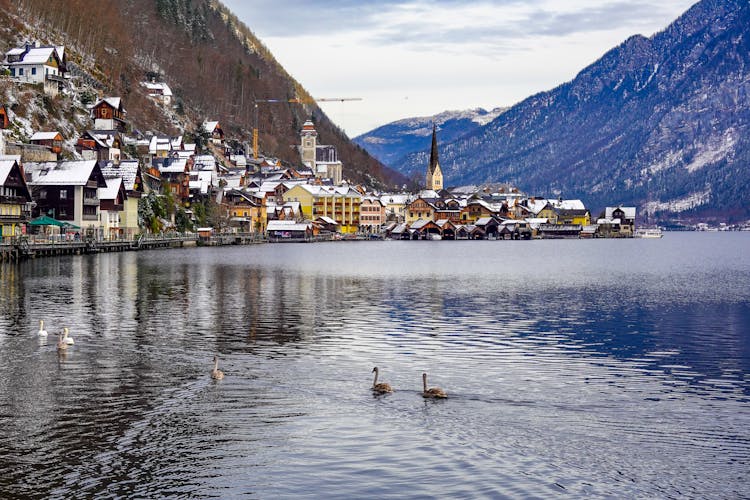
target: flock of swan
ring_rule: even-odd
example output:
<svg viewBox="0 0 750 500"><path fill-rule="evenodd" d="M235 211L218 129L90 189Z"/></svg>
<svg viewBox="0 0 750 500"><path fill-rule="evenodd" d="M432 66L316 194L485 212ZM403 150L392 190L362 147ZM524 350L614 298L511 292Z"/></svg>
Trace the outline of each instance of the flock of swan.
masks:
<svg viewBox="0 0 750 500"><path fill-rule="evenodd" d="M69 345L74 345L74 339L69 336L69 329L65 326L58 335L57 350L62 351L67 349ZM41 338L46 338L48 334L44 327L44 320L40 320L39 325L38 336Z"/></svg>
<svg viewBox="0 0 750 500"><path fill-rule="evenodd" d="M423 387L422 397L426 398L433 398L438 399L447 398L447 393L442 389L438 387L427 388L427 373L422 373ZM374 367L372 371L375 373L372 387L372 391L377 395L385 394L395 392L389 383L378 383L378 379L379 371L378 367ZM69 329L65 326L58 335L57 350L62 351L66 350L69 345L74 345L74 339L69 336ZM218 365L219 360L218 356L214 356L214 366L210 373L210 377L215 380L221 380L225 377L223 371L219 370ZM40 320L39 327L38 336L46 338L48 334L44 327L44 320Z"/></svg>
<svg viewBox="0 0 750 500"><path fill-rule="evenodd" d="M438 399L447 398L447 393L442 389L438 387L427 388L427 373L422 373L423 389L422 396L425 398L433 398ZM372 389L375 394L385 394L394 392L393 388L387 383L378 383L378 379L379 371L378 367L374 367L372 371L375 373Z"/></svg>
<svg viewBox="0 0 750 500"><path fill-rule="evenodd" d="M427 383L427 373L422 373L423 389L422 396L425 398L429 398L440 399L447 398L447 394L443 389L436 387L428 388ZM390 384L381 382L380 384L378 381L379 371L378 367L374 367L372 371L375 375L373 381L372 390L376 395L380 395L394 392L394 390ZM220 380L224 378L224 373L218 369L218 356L214 356L214 366L210 373L211 378L215 380Z"/></svg>

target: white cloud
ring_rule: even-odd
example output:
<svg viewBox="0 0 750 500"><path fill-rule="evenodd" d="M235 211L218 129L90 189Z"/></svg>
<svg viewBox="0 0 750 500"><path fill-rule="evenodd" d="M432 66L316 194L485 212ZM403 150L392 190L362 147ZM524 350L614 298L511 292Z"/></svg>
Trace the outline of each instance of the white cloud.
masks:
<svg viewBox="0 0 750 500"><path fill-rule="evenodd" d="M264 43L288 72L316 97L363 97L361 102L323 103L321 108L352 137L399 118L436 114L447 109L486 108L511 105L537 92L550 89L573 78L579 71L630 36L639 33L648 36L666 27L692 4L690 0L636 1L596 0L555 0L466 2L458 0L362 2L351 0L310 1L296 0L288 2L225 0L225 4L237 14Z"/></svg>

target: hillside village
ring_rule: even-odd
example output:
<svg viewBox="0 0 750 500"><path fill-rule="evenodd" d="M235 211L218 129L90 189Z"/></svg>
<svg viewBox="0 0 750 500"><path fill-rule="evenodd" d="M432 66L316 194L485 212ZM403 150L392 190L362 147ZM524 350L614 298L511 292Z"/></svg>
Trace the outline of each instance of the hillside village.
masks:
<svg viewBox="0 0 750 500"><path fill-rule="evenodd" d="M425 189L419 192L376 192L364 185L350 183L334 146L321 144L312 119L305 122L300 130L299 161L295 166L262 155L241 138L227 138L220 120L208 116L190 140L185 136L142 134L129 126L125 100L116 96L101 96L87 106L89 127L68 138L55 130L34 130L27 142L6 140L5 132L18 119L10 107L0 106L0 125L5 131L0 140L0 221L4 243L31 233L55 234L61 238L83 238L100 240L133 239L144 233L198 232L209 237L214 234L253 234L275 240L308 240L313 236L409 239L515 239L537 237L633 237L636 213L634 207L610 207L596 219L581 200L549 199L527 196L508 185L467 186L445 190L438 157L437 130L433 129L430 162L427 168ZM8 51L2 64L7 78L19 86L29 86L52 97L66 92L72 78L68 71L64 47L28 43ZM172 92L166 82L142 81L141 85L158 106L172 107Z"/></svg>

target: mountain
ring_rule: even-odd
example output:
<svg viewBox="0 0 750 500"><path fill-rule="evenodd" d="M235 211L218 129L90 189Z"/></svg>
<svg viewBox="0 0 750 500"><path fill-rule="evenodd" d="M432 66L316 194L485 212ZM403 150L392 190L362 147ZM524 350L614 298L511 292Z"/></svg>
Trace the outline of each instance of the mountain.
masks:
<svg viewBox="0 0 750 500"><path fill-rule="evenodd" d="M84 101L101 94L121 96L128 112L128 120L134 130L168 133L195 133L204 119L218 120L230 137L249 142L254 123L255 99L297 99L313 102L302 85L291 77L247 27L217 0L22 0L0 0L0 49L7 50L29 40L38 40L44 44L64 45L75 84L73 99ZM284 102L258 104L258 118L261 152L299 165L299 156L292 146L299 144L299 132L305 120L312 117L321 143L335 145L344 164L344 177L377 186L403 183L404 178L382 164L352 142L316 105ZM139 83L148 77L166 82L175 94L176 107L167 110L156 106ZM62 109L71 107L63 102ZM55 108L56 102L46 104Z"/></svg>
<svg viewBox="0 0 750 500"><path fill-rule="evenodd" d="M379 127L371 131L354 138L354 142L364 148L372 155L386 165L407 175L411 175L416 172L422 175L429 153L433 125L438 127L441 142L445 143L452 142L474 131L490 122L507 108L498 108L488 111L481 108L471 110L459 111L448 111L432 116L403 119ZM412 171L404 170L402 166L406 156L412 153L419 153L425 160Z"/></svg>
<svg viewBox="0 0 750 500"><path fill-rule="evenodd" d="M492 122L448 144L441 136L440 161L448 185L501 181L513 183L530 194L581 198L596 212L603 206L621 203L640 207L663 219L671 217L738 220L750 218L750 4L746 0L703 0L695 5L663 31L651 37L634 36L611 50L568 82L552 90L534 95L509 109ZM424 153L411 153L399 167L403 173L425 167Z"/></svg>

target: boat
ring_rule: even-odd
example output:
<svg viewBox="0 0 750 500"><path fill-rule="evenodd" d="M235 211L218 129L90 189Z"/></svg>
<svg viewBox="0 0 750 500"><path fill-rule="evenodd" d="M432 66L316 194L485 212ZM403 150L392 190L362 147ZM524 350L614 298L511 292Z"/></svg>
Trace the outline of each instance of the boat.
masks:
<svg viewBox="0 0 750 500"><path fill-rule="evenodd" d="M634 235L635 238L663 238L663 233L660 228L639 228L635 230Z"/></svg>

